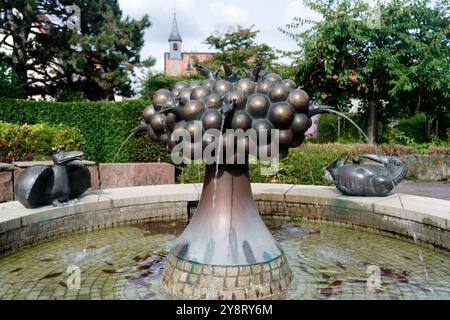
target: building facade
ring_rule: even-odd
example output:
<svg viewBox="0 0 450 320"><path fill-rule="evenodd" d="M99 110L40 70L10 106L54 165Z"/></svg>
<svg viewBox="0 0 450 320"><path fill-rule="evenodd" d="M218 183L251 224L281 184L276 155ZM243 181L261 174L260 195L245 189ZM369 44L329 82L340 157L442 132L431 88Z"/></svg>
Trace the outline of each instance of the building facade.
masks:
<svg viewBox="0 0 450 320"><path fill-rule="evenodd" d="M198 52L182 52L182 39L180 35L176 18L176 14L174 13L172 28L168 41L169 43L169 52L164 52L164 73L171 76L178 76L187 75L195 71L194 68L195 61L202 62L213 56L213 53Z"/></svg>

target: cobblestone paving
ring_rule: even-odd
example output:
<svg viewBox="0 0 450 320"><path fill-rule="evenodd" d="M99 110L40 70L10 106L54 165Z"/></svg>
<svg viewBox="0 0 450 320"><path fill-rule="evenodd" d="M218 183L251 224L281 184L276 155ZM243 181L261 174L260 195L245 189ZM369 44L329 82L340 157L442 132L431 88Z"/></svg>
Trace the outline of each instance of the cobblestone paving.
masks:
<svg viewBox="0 0 450 320"><path fill-rule="evenodd" d="M321 224L303 221L299 223L278 219L266 219L266 223L284 248L294 277L293 283L287 292L285 298L292 299L450 299L450 256L396 239L328 224ZM0 260L0 299L170 299L159 279L172 241L186 226L185 220L180 222L143 224L136 226L125 226L65 237L28 248ZM372 264L379 267L382 286L370 290L367 285L368 274L367 270ZM80 290L68 288L69 275L66 269L71 266L78 266L81 271Z"/></svg>

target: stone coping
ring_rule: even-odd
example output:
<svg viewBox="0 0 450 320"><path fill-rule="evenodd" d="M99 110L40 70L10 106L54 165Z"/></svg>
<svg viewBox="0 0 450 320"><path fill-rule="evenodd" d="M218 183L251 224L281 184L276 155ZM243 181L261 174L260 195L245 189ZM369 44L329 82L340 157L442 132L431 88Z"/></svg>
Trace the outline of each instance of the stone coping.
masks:
<svg viewBox="0 0 450 320"><path fill-rule="evenodd" d="M399 233L407 236L411 236L406 229L409 223L413 223L431 228L437 232L447 234L444 240L441 235L437 236L444 245L439 242L439 247L450 248L450 201L404 194L395 194L385 197L352 197L343 195L333 187L301 185L265 184L252 184L254 198L257 203L276 203L279 212L281 207L302 204L302 208L332 208L338 212L362 212L366 215L381 217L386 220L390 218L402 221L405 230ZM125 211L129 208L162 203L186 203L198 201L201 193L202 184L172 184L170 185L162 185L107 189L101 191L92 191L84 194L78 203L62 207L46 206L35 209L26 209L17 201L12 202L0 203L0 234L53 220L94 212L108 212L118 208ZM383 229L383 223L375 226L369 225L372 229ZM301 211L293 215L302 215ZM358 224L364 226L364 221ZM427 239L433 244L434 240Z"/></svg>
<svg viewBox="0 0 450 320"><path fill-rule="evenodd" d="M32 166L41 165L45 165L50 166L54 164L54 162L49 160L47 161L22 161L12 162L12 165L16 167L23 168L27 168ZM87 166L92 166L96 164L95 162L87 160L78 160L83 164Z"/></svg>
<svg viewBox="0 0 450 320"><path fill-rule="evenodd" d="M3 171L13 171L14 169L14 165L6 163L1 163L0 161L0 172Z"/></svg>

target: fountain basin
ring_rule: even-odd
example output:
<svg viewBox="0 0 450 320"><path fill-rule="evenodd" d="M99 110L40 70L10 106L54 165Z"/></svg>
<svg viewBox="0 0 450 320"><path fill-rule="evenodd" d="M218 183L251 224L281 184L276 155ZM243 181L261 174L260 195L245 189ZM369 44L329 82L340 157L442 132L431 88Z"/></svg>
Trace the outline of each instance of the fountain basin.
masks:
<svg viewBox="0 0 450 320"><path fill-rule="evenodd" d="M445 253L450 252L450 201L400 194L396 194L382 198L343 197L335 188L312 186L298 186L273 184L253 184L252 189L255 202L258 209L263 216L280 216L291 219L319 220L357 229L363 229L371 232L387 234L391 236L414 241L418 244L441 249ZM77 204L59 208L50 206L34 209L25 209L17 202L0 204L0 255L6 256L27 246L72 233L82 233L93 230L153 221L185 220L194 214L202 188L201 184L171 185L125 188L104 190L100 197L96 193L86 194ZM244 296L232 296L223 298L252 298Z"/></svg>
<svg viewBox="0 0 450 320"><path fill-rule="evenodd" d="M163 274L168 267L170 247L174 240L186 228L187 219L167 222L147 222L69 235L24 249L0 260L0 299L175 299L182 291L186 295L191 294L192 287L183 287L180 283L174 286L181 292L172 292L160 281ZM450 297L449 271L450 256L440 252L390 237L327 223L308 221L295 222L286 217L265 217L264 221L275 238L283 247L293 275L292 283L281 295L269 297L275 299L446 299ZM262 283L267 281L271 275L269 270L262 271L255 266L239 269L243 280ZM188 282L198 281L202 274L211 275L209 271L197 267L191 270L186 270L178 276ZM264 295L265 285L256 285L242 295L238 289L231 298L244 299L248 295ZM71 287L69 268L81 270L79 288ZM368 286L370 272L378 267L380 279L379 287ZM215 299L217 292L208 288L204 293L206 299ZM224 275L224 268L215 268L216 275ZM228 298L224 290L221 298Z"/></svg>
<svg viewBox="0 0 450 320"><path fill-rule="evenodd" d="M162 221L184 219L192 216L201 194L202 184L183 184L181 185L164 185L109 189L104 189L99 197L97 192L86 193L77 204L64 207L46 206L34 209L26 209L18 202L9 202L0 204L0 256L8 255L20 248L62 235L145 221ZM395 194L385 197L355 197L343 196L333 187L299 185L267 184L252 184L253 197L257 207L262 215L288 216L288 215L327 221L339 224L347 224L357 228L362 228L373 232L384 233L412 240L415 233L417 242L450 251L450 201L404 194Z"/></svg>

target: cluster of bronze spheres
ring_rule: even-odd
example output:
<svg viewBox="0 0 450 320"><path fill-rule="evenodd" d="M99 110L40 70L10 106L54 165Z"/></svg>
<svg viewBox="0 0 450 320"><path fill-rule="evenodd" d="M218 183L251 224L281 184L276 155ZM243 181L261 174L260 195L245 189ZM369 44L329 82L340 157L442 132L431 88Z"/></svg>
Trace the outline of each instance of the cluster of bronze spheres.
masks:
<svg viewBox="0 0 450 320"><path fill-rule="evenodd" d="M243 130L254 129L259 138L260 131L268 134L267 139L255 141L258 148L270 148L270 130L279 129L279 154L271 154L271 150L264 150L273 157L285 157L288 153L288 148L300 146L303 142L306 132L312 124L311 117L323 111L319 106L310 103L308 95L305 91L298 89L294 81L287 79L282 79L278 74L261 71L261 64L257 63L253 69L245 72L246 76L242 77L227 65L223 65L224 75L219 80L219 72L213 73L203 66L197 66L197 70L208 78L203 81L177 82L171 92L166 89L159 89L153 96L153 104L145 108L142 121L137 131L146 130L150 139L165 145L169 151L182 140L173 138L172 134L178 130L186 130L189 134L191 139L183 142L188 150L193 150L197 147L204 148L214 140L203 135L206 130L215 129L225 131L226 129ZM224 134L224 149L229 145ZM191 159L195 158L194 152L189 152Z"/></svg>

